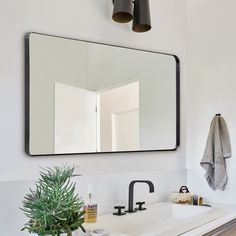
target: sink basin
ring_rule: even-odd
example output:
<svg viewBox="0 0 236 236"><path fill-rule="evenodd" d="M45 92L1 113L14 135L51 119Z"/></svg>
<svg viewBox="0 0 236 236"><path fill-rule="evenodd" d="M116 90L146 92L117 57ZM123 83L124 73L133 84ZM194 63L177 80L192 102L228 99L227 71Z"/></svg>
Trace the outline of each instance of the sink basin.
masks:
<svg viewBox="0 0 236 236"><path fill-rule="evenodd" d="M85 228L89 230L99 229L103 228L108 230L113 233L120 233L125 234L131 236L157 236L155 235L168 236L181 235L195 228L221 217L225 212L221 209L217 208L205 207L201 206L181 205L174 204L170 203L163 202L155 204L147 205L147 210L122 216L114 216L111 214L107 215L99 216L97 222L93 224L85 224Z"/></svg>

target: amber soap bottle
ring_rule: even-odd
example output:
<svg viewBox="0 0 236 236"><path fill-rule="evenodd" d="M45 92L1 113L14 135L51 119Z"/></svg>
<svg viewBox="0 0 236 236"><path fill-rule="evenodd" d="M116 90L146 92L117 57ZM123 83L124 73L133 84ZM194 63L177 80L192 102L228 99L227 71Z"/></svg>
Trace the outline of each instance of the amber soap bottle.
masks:
<svg viewBox="0 0 236 236"><path fill-rule="evenodd" d="M88 196L86 202L85 200L84 211L85 211L84 220L85 223L95 223L97 220L97 203L93 193L92 194L92 190L91 185L88 190Z"/></svg>

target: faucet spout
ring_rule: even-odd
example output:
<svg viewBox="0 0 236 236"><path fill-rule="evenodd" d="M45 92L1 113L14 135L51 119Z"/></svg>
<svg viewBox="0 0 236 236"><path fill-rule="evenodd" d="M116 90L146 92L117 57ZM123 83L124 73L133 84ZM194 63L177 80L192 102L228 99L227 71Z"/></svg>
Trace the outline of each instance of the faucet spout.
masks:
<svg viewBox="0 0 236 236"><path fill-rule="evenodd" d="M154 186L152 182L148 180L133 180L135 181L131 181L129 185L129 195L128 210L125 212L133 213L137 211L133 209L134 191L134 185L137 183L144 183L148 184L149 188L149 192L152 193L154 192Z"/></svg>

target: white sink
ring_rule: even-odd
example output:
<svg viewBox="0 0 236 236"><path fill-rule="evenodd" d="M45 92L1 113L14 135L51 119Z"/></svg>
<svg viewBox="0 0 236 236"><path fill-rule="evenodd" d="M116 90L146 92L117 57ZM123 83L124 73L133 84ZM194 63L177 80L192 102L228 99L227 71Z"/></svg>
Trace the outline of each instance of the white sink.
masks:
<svg viewBox="0 0 236 236"><path fill-rule="evenodd" d="M99 216L97 222L93 224L85 224L85 228L89 230L100 229L106 229L113 233L122 233L131 236L154 236L158 235L165 236L170 236L181 235L204 224L208 223L220 217L224 214L224 210L217 208L206 207L200 206L180 205L169 203L163 202L147 206L147 210L122 216L114 216L111 214L107 215Z"/></svg>

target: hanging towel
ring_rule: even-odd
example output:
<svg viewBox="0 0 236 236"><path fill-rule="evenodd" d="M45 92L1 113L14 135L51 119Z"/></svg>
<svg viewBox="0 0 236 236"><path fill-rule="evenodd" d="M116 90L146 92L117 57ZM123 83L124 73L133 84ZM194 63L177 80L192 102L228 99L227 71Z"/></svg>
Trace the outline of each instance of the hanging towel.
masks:
<svg viewBox="0 0 236 236"><path fill-rule="evenodd" d="M224 118L217 114L213 119L211 123L210 130L208 136L206 145L203 157L200 163L205 170L205 177L209 185L214 191L219 190L224 191L228 179L227 175L225 159L231 157L231 148L230 139L227 126Z"/></svg>

